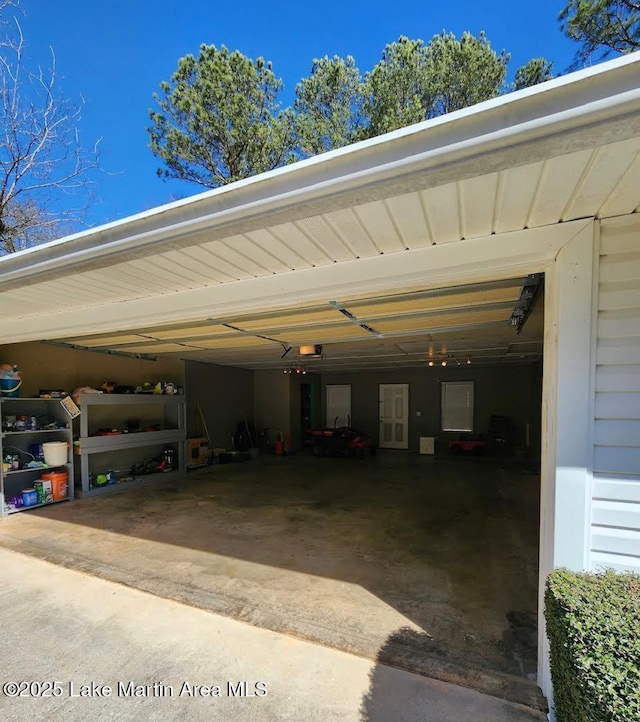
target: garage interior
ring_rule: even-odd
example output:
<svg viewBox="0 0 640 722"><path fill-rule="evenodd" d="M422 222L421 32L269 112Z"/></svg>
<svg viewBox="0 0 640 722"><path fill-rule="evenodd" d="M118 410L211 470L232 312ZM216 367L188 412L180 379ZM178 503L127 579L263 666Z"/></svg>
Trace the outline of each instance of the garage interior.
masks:
<svg viewBox="0 0 640 722"><path fill-rule="evenodd" d="M106 377L133 384L165 374L185 386L189 435L197 435L195 405L203 409L212 447L226 448L238 422L248 418L263 432L261 456L245 464L217 465L144 487L13 516L0 530L3 545L237 618L535 706L545 705L536 688L540 437L544 311L541 273L487 283L428 290L415 289L382 297L336 299L308 308L130 331L0 347L0 354L22 368L26 395L40 387L69 389L79 383L99 386ZM380 452L366 459L314 457L303 446L305 426L325 426L327 387L350 386L350 422L372 436ZM508 419L508 444L489 444L487 454L452 456L447 442L460 437L460 431L443 431L441 384L473 381L472 432L491 442L491 418ZM407 432L399 448L387 448L381 435L379 384L408 384ZM420 438L434 438L434 455L420 455ZM273 455L276 437L286 438L285 455ZM312 357L299 353L303 344L314 346Z"/></svg>

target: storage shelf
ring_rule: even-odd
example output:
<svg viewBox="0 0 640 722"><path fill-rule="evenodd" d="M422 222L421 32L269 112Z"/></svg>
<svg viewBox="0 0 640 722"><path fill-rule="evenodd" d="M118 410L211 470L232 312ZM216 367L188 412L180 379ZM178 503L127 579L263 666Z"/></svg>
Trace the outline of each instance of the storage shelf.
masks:
<svg viewBox="0 0 640 722"><path fill-rule="evenodd" d="M150 484L160 478L174 478L174 472L163 472L140 476L134 481L89 488L90 472L102 465L106 468L116 468L119 451L124 457L133 458L139 448L141 456L145 447L172 445L178 448L177 462L180 473L185 471L185 444L186 434L185 395L137 394L82 394L80 401L81 415L79 419L80 440L74 447L75 455L79 455L80 465L78 479L82 488L77 490L78 496L91 497L140 485ZM135 407L146 407L145 413L157 420L162 427L168 427L158 431L141 431L100 436L90 436L88 431L96 426L91 423L92 409L101 408L93 415L100 418L100 425L105 427L104 418L108 416L111 428L119 428L127 417L136 413ZM90 461L97 453L106 455L97 459Z"/></svg>
<svg viewBox="0 0 640 722"><path fill-rule="evenodd" d="M51 502L39 503L32 505L20 507L14 509L10 509L7 513L12 514L37 508L41 507L50 506L54 504L65 502L71 500L68 498L64 499L56 500Z"/></svg>
<svg viewBox="0 0 640 722"><path fill-rule="evenodd" d="M58 424L57 428L21 429L0 431L0 458L4 459L5 453L19 452L31 459L28 448L31 444L52 441L64 441L70 448L73 442L72 424L59 399L47 399L23 397L0 397L0 429L7 429L7 417L19 415L34 416L46 415L53 425ZM58 501L33 505L7 510L4 502L7 496L15 495L15 491L31 485L43 474L55 469L64 468L68 476L68 493L65 501L73 500L74 494L73 477L73 466L74 460L71 456L64 464L52 465L43 462L43 466L4 471L0 468L0 517L38 507L47 506Z"/></svg>

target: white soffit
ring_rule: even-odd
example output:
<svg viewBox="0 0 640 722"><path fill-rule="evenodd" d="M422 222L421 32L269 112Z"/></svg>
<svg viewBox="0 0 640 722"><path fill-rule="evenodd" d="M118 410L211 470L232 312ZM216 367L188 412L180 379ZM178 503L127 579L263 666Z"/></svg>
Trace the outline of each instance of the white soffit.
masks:
<svg viewBox="0 0 640 722"><path fill-rule="evenodd" d="M576 219L636 212L640 209L640 137L608 145L457 182L267 228L260 233L233 237L161 253L148 252L145 257L93 270L64 273L56 279L25 284L0 292L0 314L22 317L47 314L53 310L69 310L161 295L310 268L456 242L533 227L547 226Z"/></svg>

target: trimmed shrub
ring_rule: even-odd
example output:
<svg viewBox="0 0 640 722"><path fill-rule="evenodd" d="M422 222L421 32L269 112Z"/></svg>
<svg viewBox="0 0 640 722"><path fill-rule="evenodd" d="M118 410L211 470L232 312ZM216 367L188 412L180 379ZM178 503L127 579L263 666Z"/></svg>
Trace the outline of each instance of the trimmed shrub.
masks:
<svg viewBox="0 0 640 722"><path fill-rule="evenodd" d="M548 576L545 592L545 616L550 648L551 673L554 691L554 703L557 722L628 722L640 720L640 576L630 573L620 574L610 571L597 574L575 573L559 568Z"/></svg>

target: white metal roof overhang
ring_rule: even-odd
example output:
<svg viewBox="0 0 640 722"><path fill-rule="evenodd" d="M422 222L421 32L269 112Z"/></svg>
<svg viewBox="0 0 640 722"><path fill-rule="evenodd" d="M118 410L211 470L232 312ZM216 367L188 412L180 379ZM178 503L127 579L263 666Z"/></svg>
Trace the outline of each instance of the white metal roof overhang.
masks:
<svg viewBox="0 0 640 722"><path fill-rule="evenodd" d="M599 66L184 200L108 225L0 259L0 344L34 340L61 341L83 347L144 354L166 354L258 368L281 365L279 344L328 343L334 352L325 368L340 367L359 357L360 365L411 362L426 352L484 350L502 359L526 356L513 342L541 347L541 324L531 321L529 334L514 340L509 321L527 273L527 258L556 252L549 236L571 238L591 219L637 212L640 208L640 52ZM504 243L518 250L522 263L506 278L481 278L483 264L504 250ZM453 269L463 281L466 273L475 283L463 289L438 288L437 278L423 279L437 258L438 267Z"/></svg>

